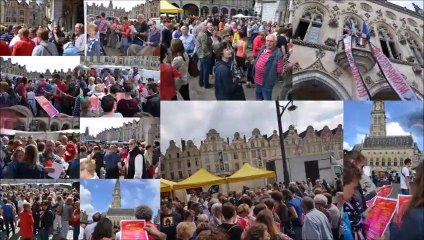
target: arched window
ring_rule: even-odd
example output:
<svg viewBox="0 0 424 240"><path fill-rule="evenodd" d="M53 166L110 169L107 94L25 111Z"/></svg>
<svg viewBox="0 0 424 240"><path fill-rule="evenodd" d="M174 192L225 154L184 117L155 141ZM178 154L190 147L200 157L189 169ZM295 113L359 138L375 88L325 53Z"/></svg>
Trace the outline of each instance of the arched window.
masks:
<svg viewBox="0 0 424 240"><path fill-rule="evenodd" d="M300 20L295 34L294 37L308 42L319 43L320 41L320 33L322 25L324 13L317 7L313 7L306 9Z"/></svg>
<svg viewBox="0 0 424 240"><path fill-rule="evenodd" d="M396 50L394 38L393 34L388 31L387 28L383 27L380 27L378 30L379 39L381 44L382 50L386 57L393 59L398 59L399 57L397 50Z"/></svg>
<svg viewBox="0 0 424 240"><path fill-rule="evenodd" d="M394 166L397 166L397 161L398 161L396 157L394 159Z"/></svg>
<svg viewBox="0 0 424 240"><path fill-rule="evenodd" d="M385 166L385 158L382 158L382 166Z"/></svg>

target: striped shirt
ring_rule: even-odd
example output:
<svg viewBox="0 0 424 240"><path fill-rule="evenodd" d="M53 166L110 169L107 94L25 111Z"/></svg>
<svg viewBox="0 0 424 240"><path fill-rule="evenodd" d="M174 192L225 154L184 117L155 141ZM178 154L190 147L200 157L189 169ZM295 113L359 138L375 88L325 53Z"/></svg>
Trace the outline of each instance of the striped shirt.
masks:
<svg viewBox="0 0 424 240"><path fill-rule="evenodd" d="M263 86L263 81L265 69L265 66L269 59L272 55L272 51L264 50L262 54L259 57L255 65L255 74L254 76L255 84L260 84L258 85ZM277 73L279 76L282 72L283 68L283 59L282 57L278 60L277 67Z"/></svg>

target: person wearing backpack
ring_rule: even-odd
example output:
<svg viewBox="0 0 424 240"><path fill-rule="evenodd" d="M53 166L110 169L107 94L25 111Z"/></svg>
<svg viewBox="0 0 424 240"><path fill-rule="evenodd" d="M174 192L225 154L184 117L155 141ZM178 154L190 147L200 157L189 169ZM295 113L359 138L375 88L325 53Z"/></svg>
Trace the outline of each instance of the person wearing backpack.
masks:
<svg viewBox="0 0 424 240"><path fill-rule="evenodd" d="M46 28L42 28L36 31L36 33L38 38L41 40L39 45L34 48L32 52L32 56L59 56L58 51L56 45L53 43L48 41L49 37L49 32Z"/></svg>
<svg viewBox="0 0 424 240"><path fill-rule="evenodd" d="M410 181L410 175L409 168L411 165L412 160L408 158L404 160L404 165L401 169L400 174L401 172L400 178L400 182L401 194L406 195L410 195L411 190Z"/></svg>

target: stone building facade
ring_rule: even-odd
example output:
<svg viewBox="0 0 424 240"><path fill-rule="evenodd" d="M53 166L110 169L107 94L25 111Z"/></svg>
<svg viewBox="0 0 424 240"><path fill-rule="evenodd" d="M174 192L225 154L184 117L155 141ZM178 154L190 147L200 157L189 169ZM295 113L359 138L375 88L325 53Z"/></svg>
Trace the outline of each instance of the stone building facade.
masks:
<svg viewBox="0 0 424 240"><path fill-rule="evenodd" d="M246 15L252 16L254 15L253 6L255 1L249 0L202 0L198 1L192 0L170 0L169 2L175 6L184 9L184 16L192 16L190 15L199 16L213 16L218 15L229 16L233 16L239 13Z"/></svg>
<svg viewBox="0 0 424 240"><path fill-rule="evenodd" d="M394 171L398 172L403 165L406 158L410 158L412 161L412 167L416 167L422 159L422 153L414 140L412 135L398 136L387 136L386 131L386 109L383 101L374 101L371 116L371 122L369 136L365 137L364 141L355 148L360 149L361 153L367 158L369 166L371 166L375 172L390 172Z"/></svg>
<svg viewBox="0 0 424 240"><path fill-rule="evenodd" d="M419 13L382 0L357 1L333 0L294 0L290 12L290 17L293 28L294 47L292 57L295 64L291 80L292 84L287 84L287 88L283 88L280 98L286 99L290 97L300 100L341 100L358 99L356 88L342 42L343 32L351 18L357 30L361 32L364 19L371 33L371 44L381 49L395 67L406 77L407 81L419 98L423 99L423 61L424 57L423 46L423 14ZM353 55L361 74L373 100L398 100L398 96L392 89L384 78L372 54L370 45L358 46L354 43L352 47Z"/></svg>
<svg viewBox="0 0 424 240"><path fill-rule="evenodd" d="M35 118L31 117L23 118L12 118L2 117L0 120L0 124L1 128L24 131L40 132L51 131L56 131L72 129L79 129L80 123L79 118Z"/></svg>
<svg viewBox="0 0 424 240"><path fill-rule="evenodd" d="M0 16L0 24L5 25L23 25L30 27L46 26L51 21L59 24L65 28L65 31L73 31L74 27L76 23L84 23L83 12L80 10L83 9L83 1L77 0L62 1L56 0L45 0L41 1L31 0L0 0L0 8L2 13Z"/></svg>
<svg viewBox="0 0 424 240"><path fill-rule="evenodd" d="M134 7L128 12L123 8L114 6L112 1L109 2L108 6L104 6L102 2L99 6L93 2L92 4L87 6L87 18L99 16L103 13L105 13L106 17L111 17L118 18L126 16L130 19L136 19L138 14L143 14L145 18L155 18L159 17L159 0L146 0L145 3L141 3Z"/></svg>
<svg viewBox="0 0 424 240"><path fill-rule="evenodd" d="M282 25L288 21L289 17L289 1L271 0L258 0L256 1L255 2L254 11L254 15L256 16L260 16L262 21L264 21L269 22L269 21L277 23L280 25Z"/></svg>
<svg viewBox="0 0 424 240"><path fill-rule="evenodd" d="M132 122L124 123L123 126L104 130L99 133L95 136L95 139L101 141L117 141L126 142L131 139L136 139L137 141L144 142L147 144L153 145L155 141L159 141L160 133L160 128L159 124L160 122L159 118L148 117L144 117L137 120L133 120Z"/></svg>
<svg viewBox="0 0 424 240"><path fill-rule="evenodd" d="M44 72L30 71L28 71L25 65L21 65L17 63L13 63L10 58L5 59L4 57L0 58L0 63L1 67L0 70L2 75L8 75L10 74L12 76L16 75L17 76L26 77L30 79L39 79L40 74L43 74L45 78L50 79L54 74L58 74L63 77L67 75L72 75L73 73L72 69L70 68L69 68L65 71L62 69L59 71L54 70L53 72L48 69Z"/></svg>
<svg viewBox="0 0 424 240"><path fill-rule="evenodd" d="M179 147L175 141L171 140L168 148L166 149L164 159L161 164L162 179L163 178L173 181L181 181L202 168L214 174L222 177L231 175L246 163L250 163L252 166L264 169L272 169L273 161L281 161L280 137L275 130L270 136L261 134L260 130L255 128L249 138L242 136L237 131L232 139L228 138L224 139L215 129L210 129L206 135L206 139L202 140L200 146L196 146L192 140L181 140L181 144ZM290 126L288 130L284 133L286 158L298 156L311 156L329 153L337 159L343 158L343 129L341 124L337 128L331 129L326 126L319 131L310 126L300 134L294 126ZM259 182L263 187L263 181Z"/></svg>
<svg viewBox="0 0 424 240"><path fill-rule="evenodd" d="M81 62L88 66L91 65L122 65L132 67L136 67L149 70L155 70L159 71L160 62L159 57L153 56L128 57L126 56L87 56L85 57L81 57Z"/></svg>

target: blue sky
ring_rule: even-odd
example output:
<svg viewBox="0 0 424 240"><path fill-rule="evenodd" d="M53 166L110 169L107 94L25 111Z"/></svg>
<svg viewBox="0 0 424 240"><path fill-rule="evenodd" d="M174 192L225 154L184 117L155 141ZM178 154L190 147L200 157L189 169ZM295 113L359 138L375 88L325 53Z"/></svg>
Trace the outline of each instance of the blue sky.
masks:
<svg viewBox="0 0 424 240"><path fill-rule="evenodd" d="M386 117L386 129L387 135L408 135L412 133L414 140L417 144L420 150L423 150L423 102L421 101L414 102L394 101L385 101ZM344 101L344 148L349 150L356 144L360 143L367 133L369 135L369 130L371 118L372 102L348 101Z"/></svg>
<svg viewBox="0 0 424 240"><path fill-rule="evenodd" d="M154 212L155 215L160 206L160 184L159 180L121 180L121 208L133 208L139 205L144 204L150 206ZM87 212L90 220L92 214L96 212L106 212L112 203L112 196L116 180L112 179L108 180L101 179L99 180L81 180L80 194L81 196L81 209Z"/></svg>

